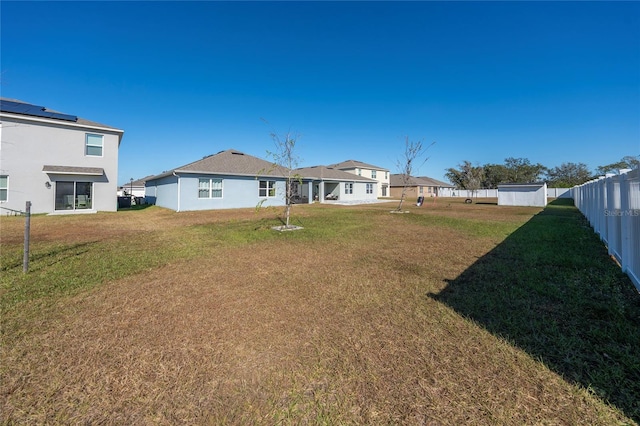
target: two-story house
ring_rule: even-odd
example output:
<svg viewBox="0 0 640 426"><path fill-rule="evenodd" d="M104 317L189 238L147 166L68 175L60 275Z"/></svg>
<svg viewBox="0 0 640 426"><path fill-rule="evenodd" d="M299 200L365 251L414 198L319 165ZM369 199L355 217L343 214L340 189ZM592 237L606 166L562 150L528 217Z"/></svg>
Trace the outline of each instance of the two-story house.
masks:
<svg viewBox="0 0 640 426"><path fill-rule="evenodd" d="M27 200L31 202L31 213L83 213L117 210L117 197L118 151L124 131L75 116L54 111L47 108L12 99L0 98L0 214L24 211Z"/></svg>
<svg viewBox="0 0 640 426"><path fill-rule="evenodd" d="M348 160L331 165L329 167L351 173L363 177L372 179L378 181L377 190L377 197L390 197L389 186L390 188L390 177L389 170L381 167L354 160Z"/></svg>

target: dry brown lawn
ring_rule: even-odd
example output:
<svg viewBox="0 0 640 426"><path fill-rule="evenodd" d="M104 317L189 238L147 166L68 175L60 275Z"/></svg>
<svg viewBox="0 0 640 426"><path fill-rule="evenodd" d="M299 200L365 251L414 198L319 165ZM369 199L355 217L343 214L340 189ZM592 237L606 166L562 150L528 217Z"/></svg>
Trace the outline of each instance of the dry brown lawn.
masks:
<svg viewBox="0 0 640 426"><path fill-rule="evenodd" d="M388 213L391 204L362 207L296 206L293 214L306 228L320 225L311 219L337 210L360 218L334 237L308 238L280 234L253 241L228 243L198 234L198 254L171 258L154 268L140 265L139 272L58 298L38 314L39 300L7 311L1 352L0 418L4 424L382 424L435 425L541 424L560 425L634 423L582 387L572 384L523 351L427 295L438 292L506 236L474 236L449 226L425 227ZM32 245L108 242L135 245L136 250L160 250L164 244L173 244L183 230L208 229L270 219L275 211L240 210L216 212L174 213L157 207L139 211L68 217L37 216L32 218ZM515 229L540 209L509 208L497 210L496 206L442 201L410 213L512 223ZM23 218L2 218L2 248L21 245Z"/></svg>

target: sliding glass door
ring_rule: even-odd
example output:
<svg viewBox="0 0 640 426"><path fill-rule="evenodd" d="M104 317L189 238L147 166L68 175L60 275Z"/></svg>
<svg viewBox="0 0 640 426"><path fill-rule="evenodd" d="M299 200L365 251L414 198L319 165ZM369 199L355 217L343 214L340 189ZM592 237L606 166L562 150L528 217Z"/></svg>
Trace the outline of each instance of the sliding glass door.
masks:
<svg viewBox="0 0 640 426"><path fill-rule="evenodd" d="M66 210L91 209L92 203L92 182L80 182L56 181L55 200L55 210Z"/></svg>

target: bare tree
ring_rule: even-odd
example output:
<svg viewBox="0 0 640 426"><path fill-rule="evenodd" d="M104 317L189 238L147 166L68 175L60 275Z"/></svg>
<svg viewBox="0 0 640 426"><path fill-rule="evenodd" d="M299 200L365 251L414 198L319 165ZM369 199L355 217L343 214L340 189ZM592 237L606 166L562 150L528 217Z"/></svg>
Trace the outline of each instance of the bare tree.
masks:
<svg viewBox="0 0 640 426"><path fill-rule="evenodd" d="M470 164L465 165L464 172L465 185L466 189L471 191L473 197L477 197L477 193L481 186L485 176L484 172L484 168L481 166L473 166L469 163Z"/></svg>
<svg viewBox="0 0 640 426"><path fill-rule="evenodd" d="M459 189L465 189L471 191L472 197L476 196L478 191L481 187L483 182L486 180L485 175L485 168L482 166L475 166L469 161L465 160L463 163L458 165L458 169L452 168L447 169L447 173L444 175Z"/></svg>
<svg viewBox="0 0 640 426"><path fill-rule="evenodd" d="M402 184L403 186L400 201L396 211L401 211L406 195L406 191L411 182L413 172L425 163L430 158L426 157L416 168L416 163L424 156L429 147L436 143L434 142L425 147L422 141L411 141L407 135L405 138L405 150L404 155L401 159L397 161L397 168L401 176Z"/></svg>
<svg viewBox="0 0 640 426"><path fill-rule="evenodd" d="M294 195L297 195L297 186L302 184L301 176L294 172L298 166L300 161L295 151L296 143L300 135L289 130L287 133L281 135L273 131L270 134L275 146L275 151L267 151L267 155L272 159L273 167L280 176L286 177L285 200L285 228L290 228L290 217L291 207Z"/></svg>

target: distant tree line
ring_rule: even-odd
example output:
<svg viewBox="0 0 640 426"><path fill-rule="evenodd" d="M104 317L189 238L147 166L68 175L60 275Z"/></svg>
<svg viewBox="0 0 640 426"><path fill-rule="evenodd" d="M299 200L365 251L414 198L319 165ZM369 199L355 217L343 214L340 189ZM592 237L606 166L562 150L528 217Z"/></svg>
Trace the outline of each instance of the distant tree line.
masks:
<svg viewBox="0 0 640 426"><path fill-rule="evenodd" d="M509 183L528 183L545 181L549 187L572 187L586 182L597 177L622 169L631 169L640 168L640 157L626 156L617 162L598 167L594 175L584 163L577 163L567 162L552 168L548 168L539 163L533 164L527 159L510 157L505 159L503 164L494 164L474 165L469 161L464 161L455 168L448 168L445 175L456 188L475 191L481 188L494 189L500 184Z"/></svg>

